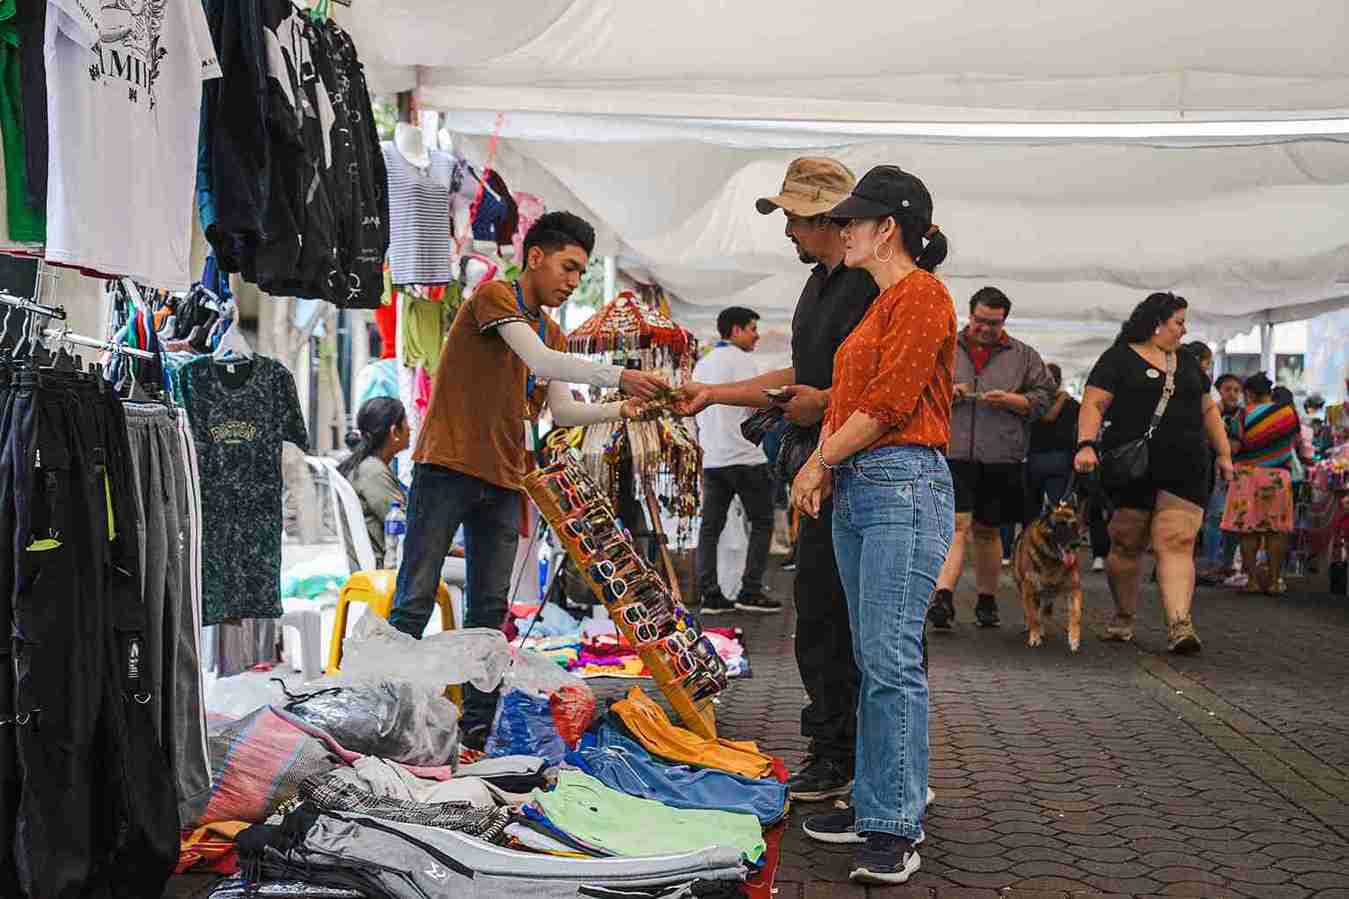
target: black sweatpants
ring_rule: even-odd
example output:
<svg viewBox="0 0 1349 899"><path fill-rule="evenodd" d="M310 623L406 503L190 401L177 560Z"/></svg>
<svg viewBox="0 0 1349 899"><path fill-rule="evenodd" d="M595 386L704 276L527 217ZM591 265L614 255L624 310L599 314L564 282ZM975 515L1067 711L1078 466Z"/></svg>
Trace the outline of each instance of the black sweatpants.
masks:
<svg viewBox="0 0 1349 899"><path fill-rule="evenodd" d="M13 850L22 890L33 899L140 897L160 895L177 859L179 826L174 782L168 759L156 740L148 690L144 608L139 594L138 546L124 416L116 396L101 386L69 384L46 374L36 387L30 374L14 393L7 452L15 467L4 493L13 503L14 590L11 625L19 789Z"/></svg>
<svg viewBox="0 0 1349 899"><path fill-rule="evenodd" d="M838 572L832 537L832 501L824 502L818 519L801 516L796 555L795 600L797 614L795 642L796 658L808 700L801 716L801 733L810 740L809 754L835 759L850 767L854 763L859 675L854 661L847 601Z"/></svg>
<svg viewBox="0 0 1349 899"><path fill-rule="evenodd" d="M14 574L13 531L14 523L13 488L13 467L9 439L13 394L8 385L8 373L0 373L0 473L0 627L6 630L0 638L0 896L19 896L20 892L14 853L15 825L19 791L19 771L15 739L14 688L14 671L9 628L12 618L12 597Z"/></svg>

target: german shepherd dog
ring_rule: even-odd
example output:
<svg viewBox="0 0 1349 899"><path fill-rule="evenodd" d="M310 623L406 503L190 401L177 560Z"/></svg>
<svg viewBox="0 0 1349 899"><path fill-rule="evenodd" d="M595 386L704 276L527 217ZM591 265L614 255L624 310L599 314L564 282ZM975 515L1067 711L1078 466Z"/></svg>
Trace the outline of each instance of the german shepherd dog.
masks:
<svg viewBox="0 0 1349 899"><path fill-rule="evenodd" d="M1075 654L1080 648L1083 595L1077 551L1083 542L1084 504L1078 504L1071 483L1062 500L1048 512L1022 529L1013 549L1013 573L1024 608L1028 630L1027 646L1036 648L1042 644L1044 619L1052 618L1053 599L1069 588L1068 643Z"/></svg>

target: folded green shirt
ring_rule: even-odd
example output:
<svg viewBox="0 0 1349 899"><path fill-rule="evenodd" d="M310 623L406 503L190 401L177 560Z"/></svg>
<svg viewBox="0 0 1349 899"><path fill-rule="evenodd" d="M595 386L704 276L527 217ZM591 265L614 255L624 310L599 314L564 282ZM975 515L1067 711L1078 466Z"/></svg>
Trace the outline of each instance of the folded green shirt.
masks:
<svg viewBox="0 0 1349 899"><path fill-rule="evenodd" d="M615 791L589 775L573 769L561 769L556 789L548 791L535 790L530 798L555 827L582 842L621 856L642 857L692 852L714 846L737 848L750 863L759 864L766 849L759 821L754 815L711 810L674 809L657 801L637 798Z"/></svg>

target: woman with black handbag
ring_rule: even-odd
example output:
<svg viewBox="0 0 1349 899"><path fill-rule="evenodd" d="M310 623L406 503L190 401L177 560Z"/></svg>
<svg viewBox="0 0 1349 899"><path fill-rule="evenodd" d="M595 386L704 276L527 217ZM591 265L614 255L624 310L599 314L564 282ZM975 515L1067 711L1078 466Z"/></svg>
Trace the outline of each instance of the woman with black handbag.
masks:
<svg viewBox="0 0 1349 899"><path fill-rule="evenodd" d="M1109 527L1111 548L1106 567L1117 610L1106 639L1131 641L1140 585L1140 561L1150 542L1156 556L1158 581L1168 626L1168 648L1175 653L1197 652L1202 648L1190 615L1196 575L1193 552L1210 491L1209 447L1213 447L1220 476L1229 481L1233 478L1231 451L1219 409L1210 395L1210 382L1194 356L1180 351L1186 331L1186 300L1171 293L1153 293L1133 310L1112 347L1100 357L1088 378L1079 419L1076 471L1088 473L1100 466L1102 480L1116 510ZM1103 420L1110 423L1098 440Z"/></svg>

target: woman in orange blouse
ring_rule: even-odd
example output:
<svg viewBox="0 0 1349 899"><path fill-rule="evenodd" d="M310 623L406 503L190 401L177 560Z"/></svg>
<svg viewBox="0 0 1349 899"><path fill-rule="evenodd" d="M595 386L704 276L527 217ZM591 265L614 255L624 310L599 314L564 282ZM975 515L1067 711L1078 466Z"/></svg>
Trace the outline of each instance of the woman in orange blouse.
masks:
<svg viewBox="0 0 1349 899"><path fill-rule="evenodd" d="M834 495L833 540L847 601L859 675L856 778L849 810L808 818L803 827L810 837L829 843L862 842L851 877L873 883L903 883L920 865L914 844L922 838L929 764L927 680L922 661L923 616L954 533L954 490L943 452L948 444L957 320L950 294L931 271L946 257L946 239L932 224L932 200L921 180L890 165L871 170L830 216L845 221L846 266L867 269L882 292L835 356L831 401L818 448L793 483L793 502L805 515L818 516L823 497Z"/></svg>

